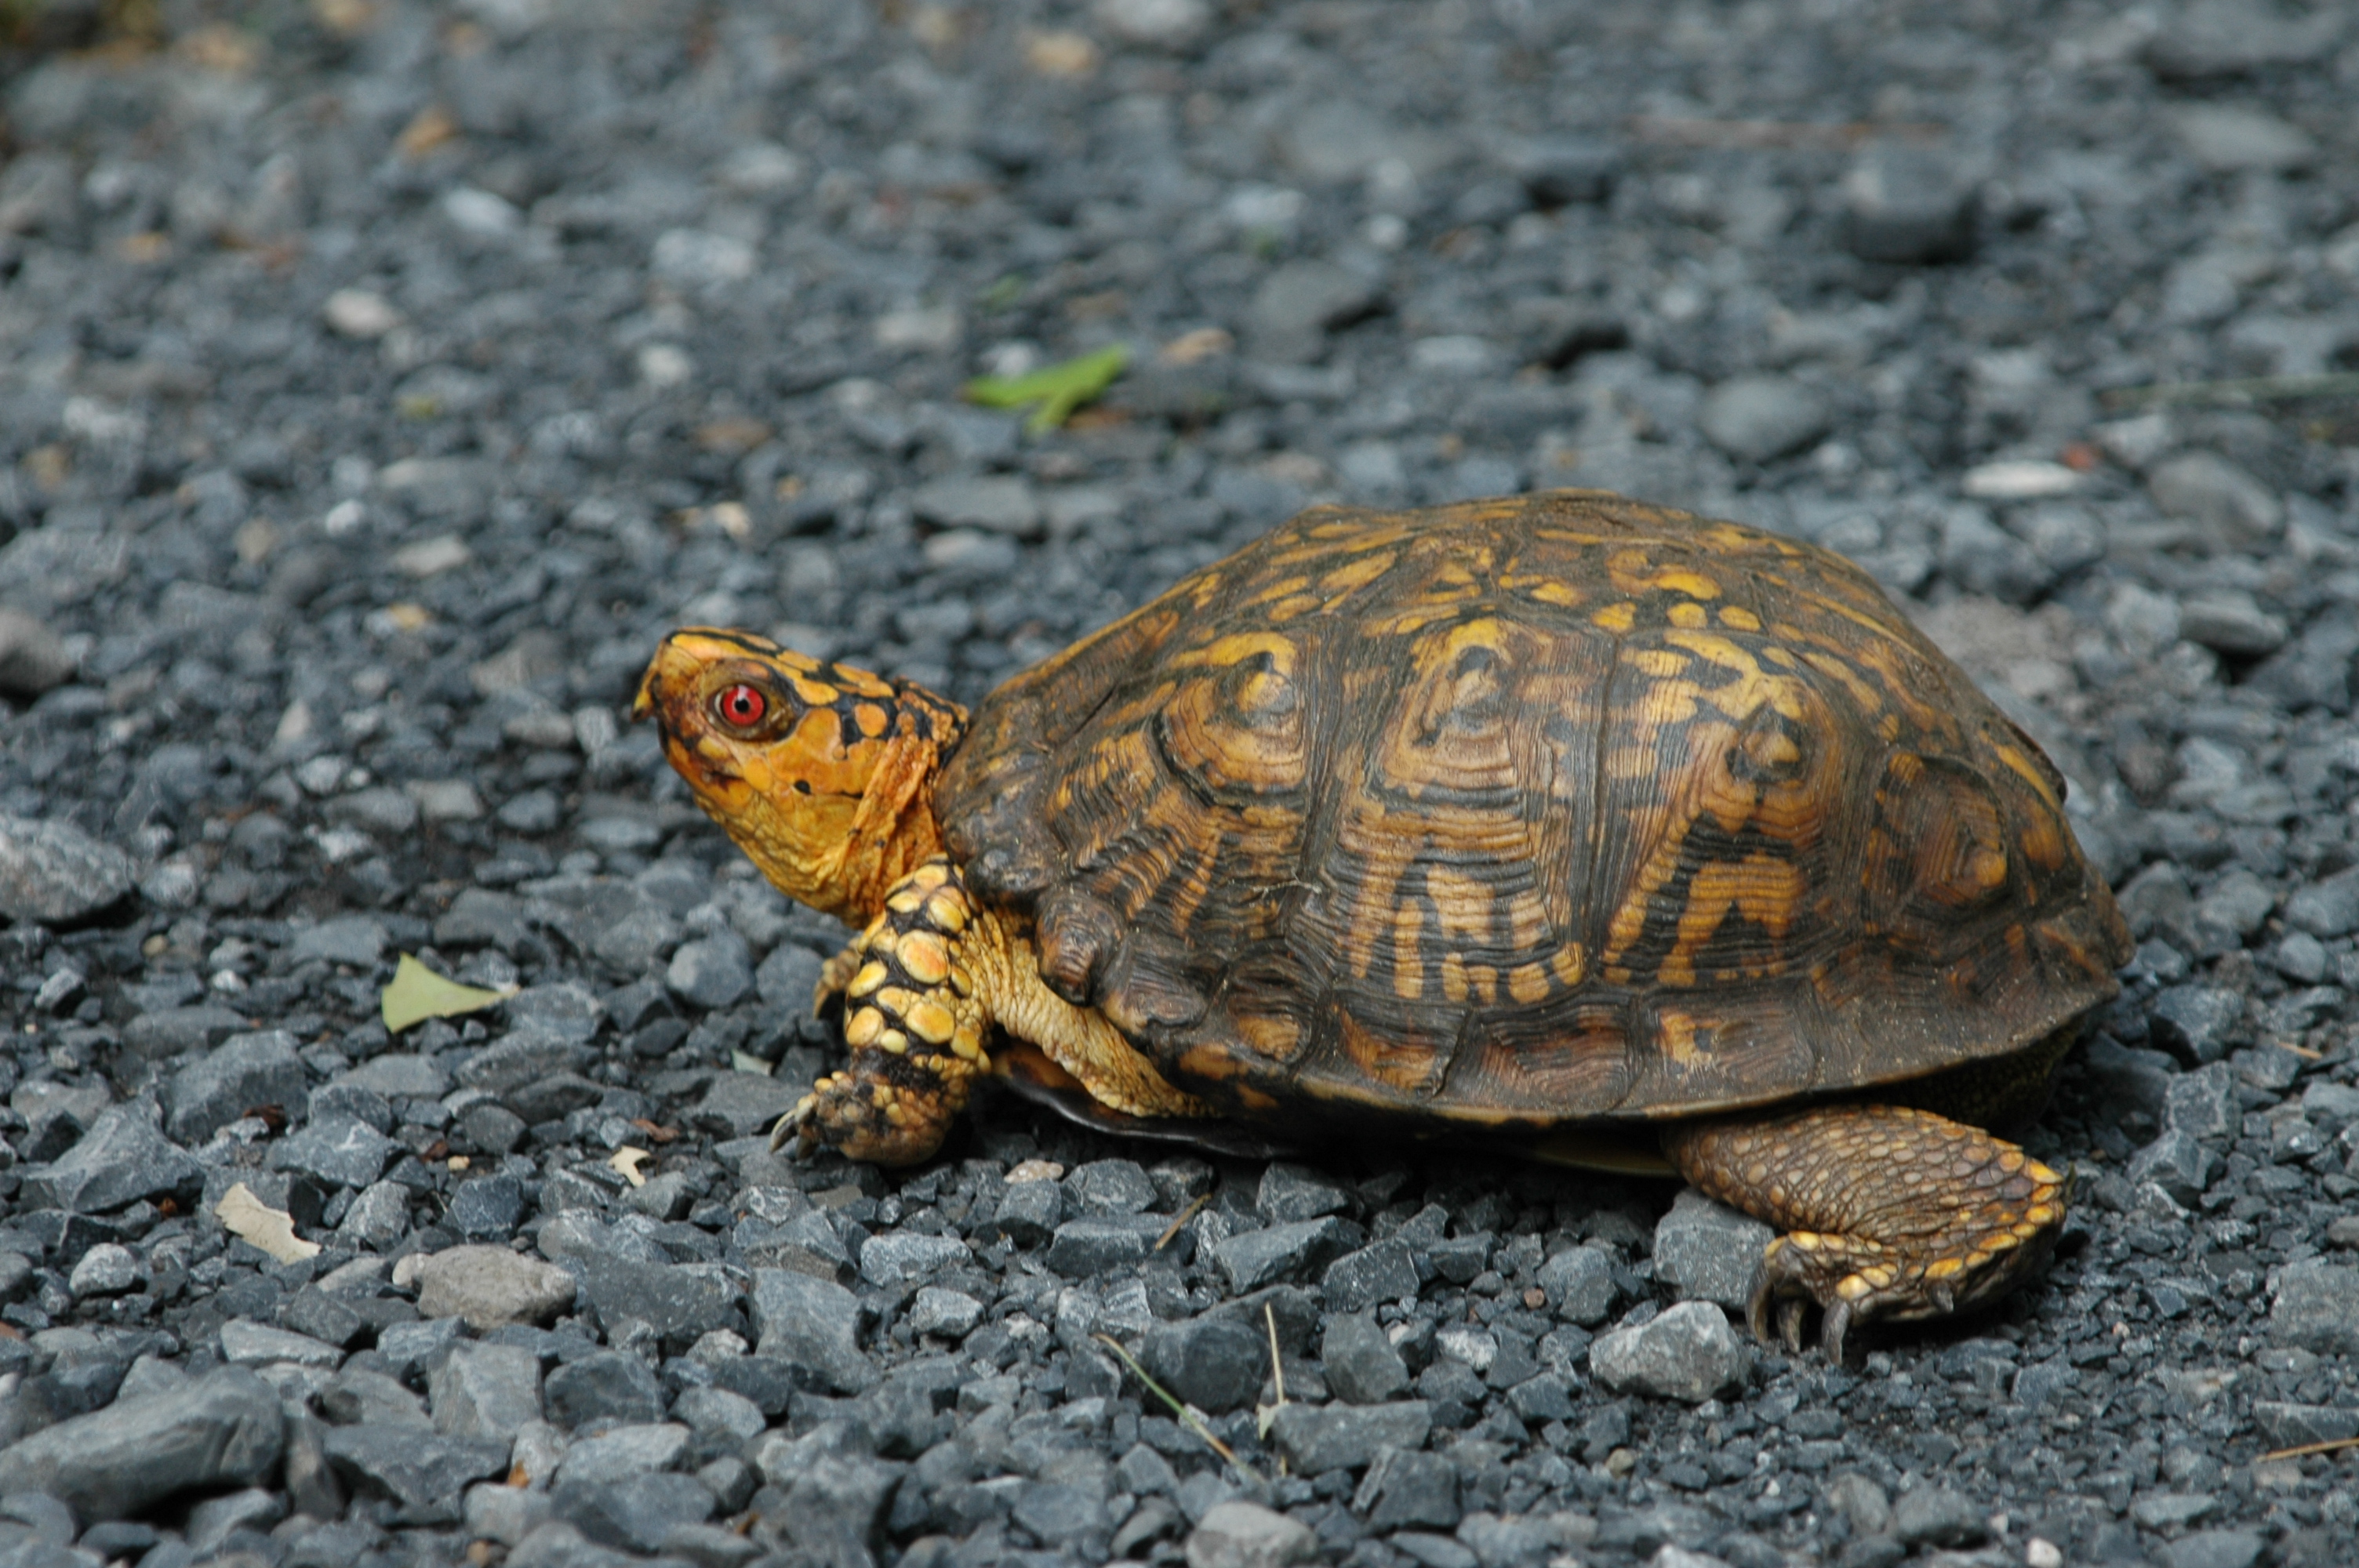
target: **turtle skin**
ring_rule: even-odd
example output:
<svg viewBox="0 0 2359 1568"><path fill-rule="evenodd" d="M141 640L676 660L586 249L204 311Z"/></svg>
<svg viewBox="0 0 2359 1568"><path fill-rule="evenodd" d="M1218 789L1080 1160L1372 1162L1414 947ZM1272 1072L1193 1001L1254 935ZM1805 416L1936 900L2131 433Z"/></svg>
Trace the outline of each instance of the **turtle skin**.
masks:
<svg viewBox="0 0 2359 1568"><path fill-rule="evenodd" d="M975 897L1028 919L1047 985L1109 1019L1173 1084L1227 1115L1502 1127L1688 1119L1868 1090L2029 1052L2113 996L2130 943L2107 886L2081 853L2063 816L2064 782L2041 752L1851 563L1806 543L1596 492L1561 492L1408 514L1313 509L987 697L934 794L945 847Z"/></svg>

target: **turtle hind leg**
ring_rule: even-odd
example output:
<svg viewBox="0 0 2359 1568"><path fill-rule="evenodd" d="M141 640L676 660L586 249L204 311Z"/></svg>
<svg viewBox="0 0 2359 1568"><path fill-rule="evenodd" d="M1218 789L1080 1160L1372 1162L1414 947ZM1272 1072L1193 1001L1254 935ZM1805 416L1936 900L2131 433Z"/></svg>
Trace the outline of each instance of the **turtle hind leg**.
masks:
<svg viewBox="0 0 2359 1568"><path fill-rule="evenodd" d="M1663 1130L1665 1154L1690 1182L1714 1197L1770 1222L1784 1232L1767 1247L1749 1313L1756 1336L1767 1339L1773 1324L1790 1347L1799 1349L1803 1322L1812 1303L1821 1312L1820 1343L1839 1362L1849 1328L1875 1319L1908 1321L1942 1316L1995 1299L2018 1285L2046 1259L2062 1225L2069 1182L2012 1143L1927 1111L1893 1106L1845 1104L1780 1114L1682 1124Z"/></svg>

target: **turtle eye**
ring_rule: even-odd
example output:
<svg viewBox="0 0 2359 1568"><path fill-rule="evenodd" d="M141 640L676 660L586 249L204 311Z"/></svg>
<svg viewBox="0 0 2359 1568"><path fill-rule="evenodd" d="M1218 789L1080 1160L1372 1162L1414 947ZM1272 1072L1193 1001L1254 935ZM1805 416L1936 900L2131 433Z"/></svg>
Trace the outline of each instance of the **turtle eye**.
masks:
<svg viewBox="0 0 2359 1568"><path fill-rule="evenodd" d="M741 683L723 688L713 699L714 711L723 722L734 728L746 729L759 723L767 712L767 700L764 694L753 686Z"/></svg>

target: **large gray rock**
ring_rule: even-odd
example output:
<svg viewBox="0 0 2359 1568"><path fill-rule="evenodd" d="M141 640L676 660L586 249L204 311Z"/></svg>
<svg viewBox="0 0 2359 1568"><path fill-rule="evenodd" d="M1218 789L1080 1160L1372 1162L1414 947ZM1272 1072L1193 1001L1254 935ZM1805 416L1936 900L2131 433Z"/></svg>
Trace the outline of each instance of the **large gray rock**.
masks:
<svg viewBox="0 0 2359 1568"><path fill-rule="evenodd" d="M1600 1337L1591 1348L1591 1368L1601 1383L1615 1393L1634 1392L1696 1403L1740 1390L1753 1362L1750 1348L1734 1334L1719 1305L1700 1301L1676 1304L1640 1327L1617 1329Z"/></svg>
<svg viewBox="0 0 2359 1568"><path fill-rule="evenodd" d="M1978 188L1969 173L1954 160L1933 149L1886 144L1870 147L1848 171L1843 181L1845 245L1854 255L1872 262L1910 265L1947 263L1963 259L1974 250Z"/></svg>
<svg viewBox="0 0 2359 1568"><path fill-rule="evenodd" d="M135 879L135 865L125 853L99 841L66 821L37 821L0 814L0 919L60 925L82 922L114 905L131 891Z"/></svg>
<svg viewBox="0 0 2359 1568"><path fill-rule="evenodd" d="M272 1105L290 1109L301 1107L308 1084L294 1036L282 1029L234 1034L201 1059L181 1069L167 1084L162 1097L167 1128L173 1138L186 1143L202 1143L219 1128L256 1108Z"/></svg>
<svg viewBox="0 0 2359 1568"><path fill-rule="evenodd" d="M261 1485L272 1476L283 1451L285 1420L277 1392L248 1368L224 1367L177 1390L132 1400L53 1425L0 1451L0 1493L43 1492L65 1501L83 1521L123 1519L181 1492Z"/></svg>

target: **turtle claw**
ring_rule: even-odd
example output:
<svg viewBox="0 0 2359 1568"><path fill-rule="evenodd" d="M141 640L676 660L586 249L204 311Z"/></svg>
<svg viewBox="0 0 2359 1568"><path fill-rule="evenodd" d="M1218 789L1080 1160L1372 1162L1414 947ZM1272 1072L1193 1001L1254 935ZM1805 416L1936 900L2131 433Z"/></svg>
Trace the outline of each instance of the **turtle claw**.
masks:
<svg viewBox="0 0 2359 1568"><path fill-rule="evenodd" d="M815 1153L818 1146L816 1140L808 1135L817 1105L816 1095L806 1095L774 1124L768 1145L774 1152L787 1152L789 1158L806 1158ZM799 1138L799 1144L789 1152L789 1145L796 1145Z"/></svg>

